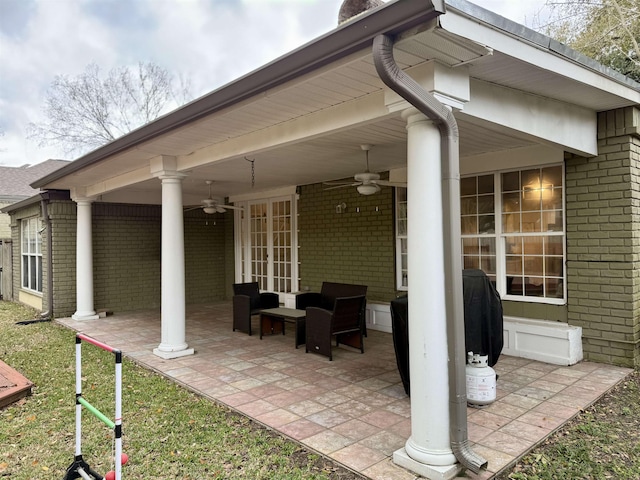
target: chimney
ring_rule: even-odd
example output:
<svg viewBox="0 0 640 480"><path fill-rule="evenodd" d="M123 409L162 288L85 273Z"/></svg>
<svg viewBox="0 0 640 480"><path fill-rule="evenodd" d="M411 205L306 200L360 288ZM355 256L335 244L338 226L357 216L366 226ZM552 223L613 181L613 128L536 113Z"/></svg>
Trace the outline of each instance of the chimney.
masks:
<svg viewBox="0 0 640 480"><path fill-rule="evenodd" d="M338 22L339 25L364 12L370 9L375 8L384 4L383 0L344 0L339 11Z"/></svg>

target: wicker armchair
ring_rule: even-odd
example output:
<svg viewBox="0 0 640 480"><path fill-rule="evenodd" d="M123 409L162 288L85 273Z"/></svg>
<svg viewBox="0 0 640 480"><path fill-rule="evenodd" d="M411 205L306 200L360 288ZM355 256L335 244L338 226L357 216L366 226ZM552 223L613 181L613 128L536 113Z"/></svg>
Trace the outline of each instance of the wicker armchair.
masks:
<svg viewBox="0 0 640 480"><path fill-rule="evenodd" d="M238 330L247 332L251 337L252 333L251 319L252 315L258 315L264 309L279 307L279 294L267 292L260 294L259 289L258 282L243 283L233 284L233 289L234 293L233 300L233 331Z"/></svg>
<svg viewBox="0 0 640 480"><path fill-rule="evenodd" d="M306 312L306 352L313 352L328 356L330 361L332 360L332 336L336 336L336 346L343 344L359 349L364 354L363 330L361 325L362 319L361 313L365 300L365 295L360 296L335 298L333 310L328 310L316 307L307 307Z"/></svg>

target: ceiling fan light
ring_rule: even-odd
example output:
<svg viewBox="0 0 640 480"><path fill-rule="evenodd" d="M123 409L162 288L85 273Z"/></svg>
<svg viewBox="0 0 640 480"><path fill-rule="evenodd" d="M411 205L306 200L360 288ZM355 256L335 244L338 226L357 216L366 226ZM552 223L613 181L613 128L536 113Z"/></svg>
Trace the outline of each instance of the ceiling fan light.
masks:
<svg viewBox="0 0 640 480"><path fill-rule="evenodd" d="M371 195L376 193L379 191L379 187L373 184L364 184L358 186L357 189L358 192L363 195Z"/></svg>
<svg viewBox="0 0 640 480"><path fill-rule="evenodd" d="M205 206L204 208L203 206L203 211L207 214L213 214L217 212L217 208L215 207L211 207Z"/></svg>

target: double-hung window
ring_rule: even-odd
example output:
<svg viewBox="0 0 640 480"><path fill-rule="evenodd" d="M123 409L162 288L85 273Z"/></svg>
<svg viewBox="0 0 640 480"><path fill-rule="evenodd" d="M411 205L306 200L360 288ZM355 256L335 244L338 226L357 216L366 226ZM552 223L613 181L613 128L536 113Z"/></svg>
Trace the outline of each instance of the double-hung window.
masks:
<svg viewBox="0 0 640 480"><path fill-rule="evenodd" d="M25 219L21 221L21 246L22 268L22 287L33 291L42 292L42 264L41 241L41 235L39 229L39 219L34 217L34 218Z"/></svg>
<svg viewBox="0 0 640 480"><path fill-rule="evenodd" d="M463 269L482 269L495 285L504 299L561 304L565 302L565 229L563 171L562 165L552 165L520 170L485 173L461 178L460 195ZM406 289L406 193L399 192L397 199L396 236L398 263L398 289Z"/></svg>
<svg viewBox="0 0 640 480"><path fill-rule="evenodd" d="M484 271L494 283L505 299L514 300L539 301L550 303L563 303L565 296L564 268L565 246L563 170L561 165L554 165L466 177L461 180L461 221L463 264L465 268L478 268Z"/></svg>

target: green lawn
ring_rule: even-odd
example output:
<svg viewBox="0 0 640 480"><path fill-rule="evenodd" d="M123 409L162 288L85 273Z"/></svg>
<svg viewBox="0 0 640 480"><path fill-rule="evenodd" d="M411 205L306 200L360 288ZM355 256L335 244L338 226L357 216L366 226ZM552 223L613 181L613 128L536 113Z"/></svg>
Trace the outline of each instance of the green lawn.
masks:
<svg viewBox="0 0 640 480"><path fill-rule="evenodd" d="M123 363L123 449L129 456L129 461L123 468L123 478L150 479L355 479L361 477L303 449L300 445L257 425L248 419L197 395L125 359ZM0 477L15 480L62 479L74 456L75 439L75 333L55 323L40 323L23 326L14 325L16 321L35 318L36 312L12 303L0 302L0 358L36 384L33 395L0 411ZM113 420L114 411L114 355L83 342L83 396ZM85 410L83 416L82 454L93 469L102 474L112 469L113 432Z"/></svg>

